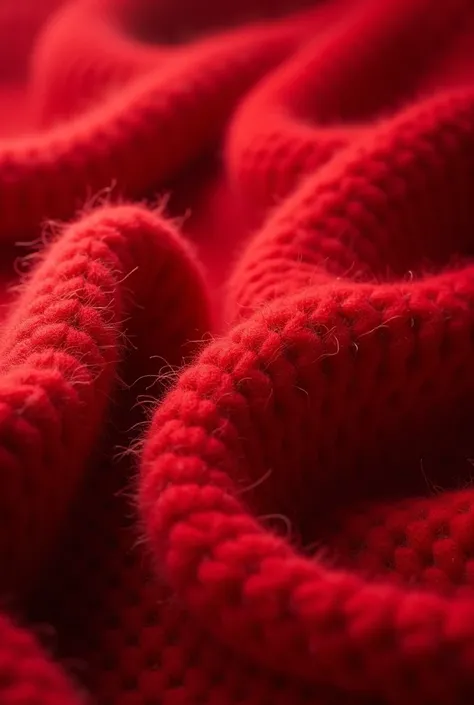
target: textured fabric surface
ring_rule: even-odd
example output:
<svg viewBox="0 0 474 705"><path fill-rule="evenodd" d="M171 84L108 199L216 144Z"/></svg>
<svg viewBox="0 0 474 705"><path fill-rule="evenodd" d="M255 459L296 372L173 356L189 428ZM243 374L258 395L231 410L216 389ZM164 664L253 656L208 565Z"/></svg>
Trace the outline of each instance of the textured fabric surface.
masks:
<svg viewBox="0 0 474 705"><path fill-rule="evenodd" d="M474 201L474 4L467 0L12 0L0 4L0 630L0 704L10 705L473 705L474 696Z"/></svg>

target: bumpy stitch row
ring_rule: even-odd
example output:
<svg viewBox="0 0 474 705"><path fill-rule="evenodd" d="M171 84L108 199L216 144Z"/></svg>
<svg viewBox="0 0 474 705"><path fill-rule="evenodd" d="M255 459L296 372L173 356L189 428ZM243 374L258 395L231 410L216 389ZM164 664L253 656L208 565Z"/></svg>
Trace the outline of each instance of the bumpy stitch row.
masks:
<svg viewBox="0 0 474 705"><path fill-rule="evenodd" d="M244 212L251 230L221 295L228 328L212 341L206 282L192 250L162 213L131 205L101 207L61 228L20 287L0 336L0 553L3 608L17 616L0 620L0 700L8 705L76 705L82 698L71 659L80 659L82 686L102 705L383 705L465 705L473 700L474 535L472 528L474 293L472 184L474 175L473 11L467 0L330 0L282 20L274 18L288 3L243 0L228 8L208 0L201 4L120 0L70 0L46 20L47 9L28 14L27 43L47 22L33 50L29 89L37 133L0 144L0 236L4 242L31 236L46 219L71 218L88 198L118 182L110 197L152 198L183 170L196 188L195 157L223 161L220 185ZM46 621L57 629L57 647L38 644L22 627ZM251 5L259 17L242 28L219 30L222 20L245 16ZM230 215L216 235L225 239L233 228ZM23 24L18 11L9 27Z"/></svg>
<svg viewBox="0 0 474 705"><path fill-rule="evenodd" d="M417 458L438 442L431 436L438 417L470 409L474 381L470 372L474 271L471 265L408 281L384 282L384 266L392 276L420 268L423 256L444 265L454 245L442 238L456 217L454 251L468 253L473 234L468 194L461 189L472 172L472 92L461 90L422 103L391 120L369 139L357 141L283 204L253 240L234 274L235 312L246 320L204 352L157 411L143 456L140 500L156 561L196 619L239 653L281 673L396 702L466 702L472 695L469 675L473 664L472 601L423 594L382 583L373 583L302 557L290 544L264 528L240 497L239 482L254 483L271 468L273 473L256 505L264 514L274 507L308 531L313 497L317 507L331 491L331 475L383 460L386 444L395 438ZM458 522L459 497L447 495L443 503L447 524ZM367 431L349 423L362 415L370 423ZM423 194L438 194L435 213ZM457 430L451 440L468 442ZM362 281L349 282L352 268ZM383 280L373 285L363 281L375 277ZM351 488L351 476L342 476Z"/></svg>
<svg viewBox="0 0 474 705"><path fill-rule="evenodd" d="M209 347L196 366L182 376L176 391L170 395L157 413L144 455L141 502L156 560L195 617L235 649L277 670L313 680L332 680L334 685L381 694L390 702L464 702L470 671L472 601L451 602L378 584L365 584L354 576L330 570L299 557L286 542L265 531L238 498L238 482L246 469L252 482L273 467L275 487L270 499L286 514L292 498L304 518L304 498L325 490L324 461L332 451L333 467L347 467L349 458L364 461L364 454L394 433L419 443L416 433L429 428L429 417L440 404L451 411L472 396L472 377L468 372L473 343L465 312L472 308L473 270L469 267L462 277L445 275L419 286L400 286L400 296L361 286L357 292L342 286L325 297L319 288L269 308L263 316L258 314L230 335L226 345ZM394 379L413 386L410 396L399 400L394 415L380 416L387 396L394 393ZM372 408L364 415L373 424L367 434L347 426L347 414L356 418L368 403ZM333 387L325 393L349 406L326 417L329 402L321 395L330 378ZM288 483L281 475L290 464L293 469L294 497L288 498ZM456 653L455 664L440 666L447 653ZM383 668L374 666L379 648L383 656ZM417 649L413 654L409 640L417 638ZM309 473L314 464L319 470L315 479ZM364 381L373 379L372 386L361 390ZM394 340L400 341L395 354L391 350ZM371 331L382 330L382 339ZM314 455L320 441L321 455ZM420 430L420 416L426 423Z"/></svg>
<svg viewBox="0 0 474 705"><path fill-rule="evenodd" d="M173 347L193 330L198 334L206 327L207 315L202 298L201 280L183 245L165 221L137 208L126 206L97 212L73 226L53 245L16 302L0 342L1 369L0 392L1 422L2 511L1 558L11 569L2 577L3 588L24 589L43 563L65 515L103 421L114 389L127 338L139 336L146 341L148 352L153 349L152 340L162 337L161 350L172 361ZM156 295L163 306L156 315L147 310L146 318L135 308L148 307ZM139 325L146 320L153 326L151 333ZM126 321L133 314L132 324Z"/></svg>
<svg viewBox="0 0 474 705"><path fill-rule="evenodd" d="M474 119L474 94L471 89L458 89L419 102L381 124L370 136L358 139L317 173L304 181L300 189L269 218L235 268L230 285L230 311L237 317L265 302L318 281L330 281L334 278L363 279L390 279L427 266L444 266L453 253L468 256L471 248L473 217L470 201L470 179L474 171L474 144L472 138ZM454 236L448 240L445 233L449 228ZM431 201L436 193L436 207Z"/></svg>

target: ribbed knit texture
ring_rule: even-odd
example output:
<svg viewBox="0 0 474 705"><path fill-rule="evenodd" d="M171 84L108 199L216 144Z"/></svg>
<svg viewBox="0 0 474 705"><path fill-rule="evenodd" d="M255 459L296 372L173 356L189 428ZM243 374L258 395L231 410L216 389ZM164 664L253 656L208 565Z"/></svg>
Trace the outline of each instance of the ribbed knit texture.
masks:
<svg viewBox="0 0 474 705"><path fill-rule="evenodd" d="M472 705L474 701L474 68L474 4L469 0L27 0L5 0L0 8L0 317L0 704L11 705Z"/></svg>

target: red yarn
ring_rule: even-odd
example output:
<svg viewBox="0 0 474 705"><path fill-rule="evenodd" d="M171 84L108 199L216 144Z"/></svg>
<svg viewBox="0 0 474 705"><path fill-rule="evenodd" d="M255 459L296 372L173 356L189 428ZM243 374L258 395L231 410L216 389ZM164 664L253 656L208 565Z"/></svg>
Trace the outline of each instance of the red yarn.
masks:
<svg viewBox="0 0 474 705"><path fill-rule="evenodd" d="M0 703L7 705L404 705L470 705L474 700L474 374L474 82L474 7L469 0L301 0L243 0L223 4L212 0L58 0L20 5L9 0L0 9L0 99L4 108L0 146L0 234L2 245L0 368L0 595Z"/></svg>

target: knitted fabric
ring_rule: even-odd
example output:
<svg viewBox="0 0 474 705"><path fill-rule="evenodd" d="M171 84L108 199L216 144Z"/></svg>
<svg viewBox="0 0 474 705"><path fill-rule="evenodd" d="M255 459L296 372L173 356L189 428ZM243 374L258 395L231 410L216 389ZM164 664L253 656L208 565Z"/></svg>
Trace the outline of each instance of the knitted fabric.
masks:
<svg viewBox="0 0 474 705"><path fill-rule="evenodd" d="M470 0L238 0L50 0L43 2L5 0L0 10L0 233L2 238L0 368L0 704L18 705L471 705L474 701L474 372L474 7Z"/></svg>

